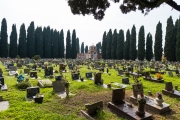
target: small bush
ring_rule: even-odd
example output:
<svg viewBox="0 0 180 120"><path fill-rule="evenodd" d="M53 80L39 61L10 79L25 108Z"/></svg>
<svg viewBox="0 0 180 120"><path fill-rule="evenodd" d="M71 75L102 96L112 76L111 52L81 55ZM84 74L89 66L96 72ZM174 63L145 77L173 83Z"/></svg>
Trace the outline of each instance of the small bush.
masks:
<svg viewBox="0 0 180 120"><path fill-rule="evenodd" d="M31 87L31 84L29 82L23 81L18 83L17 84L17 88L20 89L26 89L27 87Z"/></svg>

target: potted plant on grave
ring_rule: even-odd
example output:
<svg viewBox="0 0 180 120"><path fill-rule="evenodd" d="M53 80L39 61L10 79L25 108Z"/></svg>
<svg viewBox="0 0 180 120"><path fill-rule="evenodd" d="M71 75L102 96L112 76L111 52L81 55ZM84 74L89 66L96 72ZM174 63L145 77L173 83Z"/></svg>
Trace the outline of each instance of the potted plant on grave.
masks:
<svg viewBox="0 0 180 120"><path fill-rule="evenodd" d="M144 108L146 103L146 99L144 97L143 92L142 94L138 94L137 97L138 107L138 111L136 111L136 114L140 116L144 116L145 112Z"/></svg>
<svg viewBox="0 0 180 120"><path fill-rule="evenodd" d="M33 98L35 102L35 103L42 104L44 96L45 95L43 95L39 93L38 93L34 96L33 97Z"/></svg>
<svg viewBox="0 0 180 120"><path fill-rule="evenodd" d="M156 94L156 99L155 99L158 106L162 106L164 104L162 104L164 101L162 97L162 94L158 92Z"/></svg>

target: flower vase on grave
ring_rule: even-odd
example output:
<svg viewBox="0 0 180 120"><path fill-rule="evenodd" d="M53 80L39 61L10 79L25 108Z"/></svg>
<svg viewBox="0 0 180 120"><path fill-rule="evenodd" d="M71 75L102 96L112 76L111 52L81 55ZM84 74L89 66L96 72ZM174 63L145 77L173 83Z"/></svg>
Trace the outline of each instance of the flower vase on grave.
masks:
<svg viewBox="0 0 180 120"><path fill-rule="evenodd" d="M146 99L145 99L143 94L140 95L139 93L137 97L138 103L138 111L136 111L136 114L140 116L144 116L145 114L145 109Z"/></svg>
<svg viewBox="0 0 180 120"><path fill-rule="evenodd" d="M162 104L164 101L162 97L162 94L158 92L156 93L156 97L155 101L156 99L156 103L158 106L162 106L164 104Z"/></svg>

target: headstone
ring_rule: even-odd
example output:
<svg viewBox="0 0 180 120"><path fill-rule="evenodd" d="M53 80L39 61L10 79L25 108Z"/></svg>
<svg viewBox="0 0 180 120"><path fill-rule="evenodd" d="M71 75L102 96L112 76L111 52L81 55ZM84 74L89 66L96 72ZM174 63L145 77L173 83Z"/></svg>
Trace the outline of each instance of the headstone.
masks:
<svg viewBox="0 0 180 120"><path fill-rule="evenodd" d="M3 85L4 85L4 77L0 77L0 84Z"/></svg>
<svg viewBox="0 0 180 120"><path fill-rule="evenodd" d="M165 90L170 91L174 90L173 89L172 82L167 82L166 85Z"/></svg>
<svg viewBox="0 0 180 120"><path fill-rule="evenodd" d="M127 76L126 78L122 78L122 83L127 84L129 84L129 78Z"/></svg>
<svg viewBox="0 0 180 120"><path fill-rule="evenodd" d="M64 79L63 78L63 76L55 76L55 79L56 81Z"/></svg>
<svg viewBox="0 0 180 120"><path fill-rule="evenodd" d="M118 74L119 76L123 76L124 74L123 75L123 70L119 70L118 68Z"/></svg>
<svg viewBox="0 0 180 120"><path fill-rule="evenodd" d="M36 87L29 87L26 89L27 93L26 97L31 99L32 97L33 99L33 95L34 96L38 93L40 93L40 89L37 85Z"/></svg>
<svg viewBox="0 0 180 120"><path fill-rule="evenodd" d="M37 77L37 72L30 72L30 77L32 78L33 77Z"/></svg>
<svg viewBox="0 0 180 120"><path fill-rule="evenodd" d="M143 88L142 84L134 84L132 85L133 89L133 95L136 99L138 94L143 94Z"/></svg>
<svg viewBox="0 0 180 120"><path fill-rule="evenodd" d="M72 79L74 80L78 80L79 78L79 74L77 73L72 73Z"/></svg>
<svg viewBox="0 0 180 120"><path fill-rule="evenodd" d="M92 72L87 72L86 74L86 78L92 78Z"/></svg>
<svg viewBox="0 0 180 120"><path fill-rule="evenodd" d="M64 92L65 90L64 82L61 80L57 80L59 81L55 81L51 84L53 84L53 91L57 93L60 92Z"/></svg>
<svg viewBox="0 0 180 120"><path fill-rule="evenodd" d="M17 67L21 68L22 66L22 64L21 63L17 63Z"/></svg>
<svg viewBox="0 0 180 120"><path fill-rule="evenodd" d="M121 104L124 103L125 95L125 88L120 88L118 89L114 89L112 92L112 102L115 103Z"/></svg>
<svg viewBox="0 0 180 120"><path fill-rule="evenodd" d="M101 73L96 73L94 76L94 84L103 84L101 80Z"/></svg>
<svg viewBox="0 0 180 120"><path fill-rule="evenodd" d="M46 87L52 87L52 82L49 80L38 80L38 83L39 87L45 88Z"/></svg>
<svg viewBox="0 0 180 120"><path fill-rule="evenodd" d="M9 66L9 71L17 71L17 67L15 66Z"/></svg>
<svg viewBox="0 0 180 120"><path fill-rule="evenodd" d="M24 74L29 74L30 70L31 69L24 69Z"/></svg>
<svg viewBox="0 0 180 120"><path fill-rule="evenodd" d="M97 113L98 109L103 109L103 101L101 101L91 104L85 104L86 110L87 108L87 113L90 115L95 115Z"/></svg>
<svg viewBox="0 0 180 120"><path fill-rule="evenodd" d="M173 75L172 71L168 71L168 75L171 77L173 77Z"/></svg>

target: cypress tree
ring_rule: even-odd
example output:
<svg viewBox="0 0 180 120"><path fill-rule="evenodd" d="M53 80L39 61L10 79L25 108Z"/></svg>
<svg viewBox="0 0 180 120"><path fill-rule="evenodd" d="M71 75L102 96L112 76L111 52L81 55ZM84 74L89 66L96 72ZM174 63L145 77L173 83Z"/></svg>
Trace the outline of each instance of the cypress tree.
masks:
<svg viewBox="0 0 180 120"><path fill-rule="evenodd" d="M111 51L111 58L113 59L117 59L116 50L117 52L117 32L115 28L112 38L112 42Z"/></svg>
<svg viewBox="0 0 180 120"><path fill-rule="evenodd" d="M124 58L125 60L129 60L129 55L130 57L129 53L130 55L130 33L129 28L126 33L126 40L124 46L125 44L124 49Z"/></svg>
<svg viewBox="0 0 180 120"><path fill-rule="evenodd" d="M119 32L118 38L116 39L118 39L117 42L117 49L116 52L118 61L119 60L123 59L124 47L124 31L121 29Z"/></svg>
<svg viewBox="0 0 180 120"><path fill-rule="evenodd" d="M7 19L3 18L1 26L1 34L0 49L0 57L4 57L7 58L8 56L8 44L7 40L8 36L7 31L7 25L6 20Z"/></svg>
<svg viewBox="0 0 180 120"><path fill-rule="evenodd" d="M40 55L42 59L43 55L43 40L42 31L42 27L37 27L35 31L35 53L36 55Z"/></svg>
<svg viewBox="0 0 180 120"><path fill-rule="evenodd" d="M176 42L176 60L179 61L180 61L180 18L178 21L177 33L176 38L177 41Z"/></svg>
<svg viewBox="0 0 180 120"><path fill-rule="evenodd" d="M63 29L62 29L59 35L58 45L58 49L59 53L58 51L59 55L58 54L59 57L60 58L64 58L64 34Z"/></svg>
<svg viewBox="0 0 180 120"><path fill-rule="evenodd" d="M163 49L162 48L162 24L159 22L156 27L155 40L154 47L154 51L155 61L161 61Z"/></svg>
<svg viewBox="0 0 180 120"><path fill-rule="evenodd" d="M12 27L12 31L10 37L10 42L9 53L9 57L13 58L17 58L16 57L18 53L17 48L18 50L17 45L17 36L16 25L13 24Z"/></svg>
<svg viewBox="0 0 180 120"><path fill-rule="evenodd" d="M52 58L58 58L58 33L56 29L55 28L53 35L53 40L52 47L53 45L52 50Z"/></svg>
<svg viewBox="0 0 180 120"><path fill-rule="evenodd" d="M144 26L141 26L140 31L139 29L138 42L138 55L137 55L139 60L142 60L140 61L144 60L145 56L145 37Z"/></svg>
<svg viewBox="0 0 180 120"><path fill-rule="evenodd" d="M88 46L86 45L85 49L85 53L88 53Z"/></svg>
<svg viewBox="0 0 180 120"><path fill-rule="evenodd" d="M44 39L43 37L44 45L44 56L43 54L44 58L51 58L51 33L50 26L46 27L48 28L44 28L43 33Z"/></svg>
<svg viewBox="0 0 180 120"><path fill-rule="evenodd" d="M66 57L67 59L71 58L71 44L70 31L68 29L67 33L66 42Z"/></svg>
<svg viewBox="0 0 180 120"><path fill-rule="evenodd" d="M101 46L101 42L98 42L96 45L97 53L100 53Z"/></svg>
<svg viewBox="0 0 180 120"><path fill-rule="evenodd" d="M178 24L178 18L175 23L174 30L175 43L175 46L174 49L176 53L176 47L177 36L176 38L177 34ZM176 59L176 54L175 55L175 61Z"/></svg>
<svg viewBox="0 0 180 120"><path fill-rule="evenodd" d="M72 59L76 59L77 55L77 51L76 40L76 32L77 31L73 30L72 37L72 44L71 55Z"/></svg>
<svg viewBox="0 0 180 120"><path fill-rule="evenodd" d="M84 53L84 42L82 42L81 47L81 53Z"/></svg>
<svg viewBox="0 0 180 120"><path fill-rule="evenodd" d="M135 60L136 58L137 53L136 52L136 29L134 24L131 31L130 42L130 54L129 52L130 58L131 60Z"/></svg>
<svg viewBox="0 0 180 120"><path fill-rule="evenodd" d="M168 61L175 61L175 48L174 50L176 42L175 40L174 27L172 17L170 16L167 21L166 31L165 40L164 52L165 56L166 57Z"/></svg>
<svg viewBox="0 0 180 120"><path fill-rule="evenodd" d="M50 41L51 45L50 43L51 47L51 54L50 58L53 58L53 49L54 37L54 30L52 28L50 31Z"/></svg>
<svg viewBox="0 0 180 120"><path fill-rule="evenodd" d="M46 52L45 54L46 50L45 52L46 47L45 49L46 38L46 34L47 28L45 26L43 29L43 58L45 58L45 57Z"/></svg>
<svg viewBox="0 0 180 120"><path fill-rule="evenodd" d="M111 52L112 38L112 33L111 29L110 29L107 35L107 40L106 53L106 59L111 59Z"/></svg>
<svg viewBox="0 0 180 120"><path fill-rule="evenodd" d="M76 49L77 53L80 53L79 46L79 38L77 38L76 41Z"/></svg>
<svg viewBox="0 0 180 120"><path fill-rule="evenodd" d="M107 46L106 33L105 31L103 35L102 46L102 58L105 59L106 59L106 47L107 49L106 45Z"/></svg>
<svg viewBox="0 0 180 120"><path fill-rule="evenodd" d="M32 58L34 55L35 57L35 36L34 31L35 33L34 28L34 24L33 20L30 24L29 28L28 26L27 35L27 57Z"/></svg>
<svg viewBox="0 0 180 120"><path fill-rule="evenodd" d="M22 58L28 57L27 56L27 46L26 35L26 31L25 26L23 23L20 28L19 40L18 51L18 55Z"/></svg>
<svg viewBox="0 0 180 120"><path fill-rule="evenodd" d="M152 37L151 33L149 33L147 34L146 43L146 60L150 61L153 57L153 52L152 48L153 44Z"/></svg>

